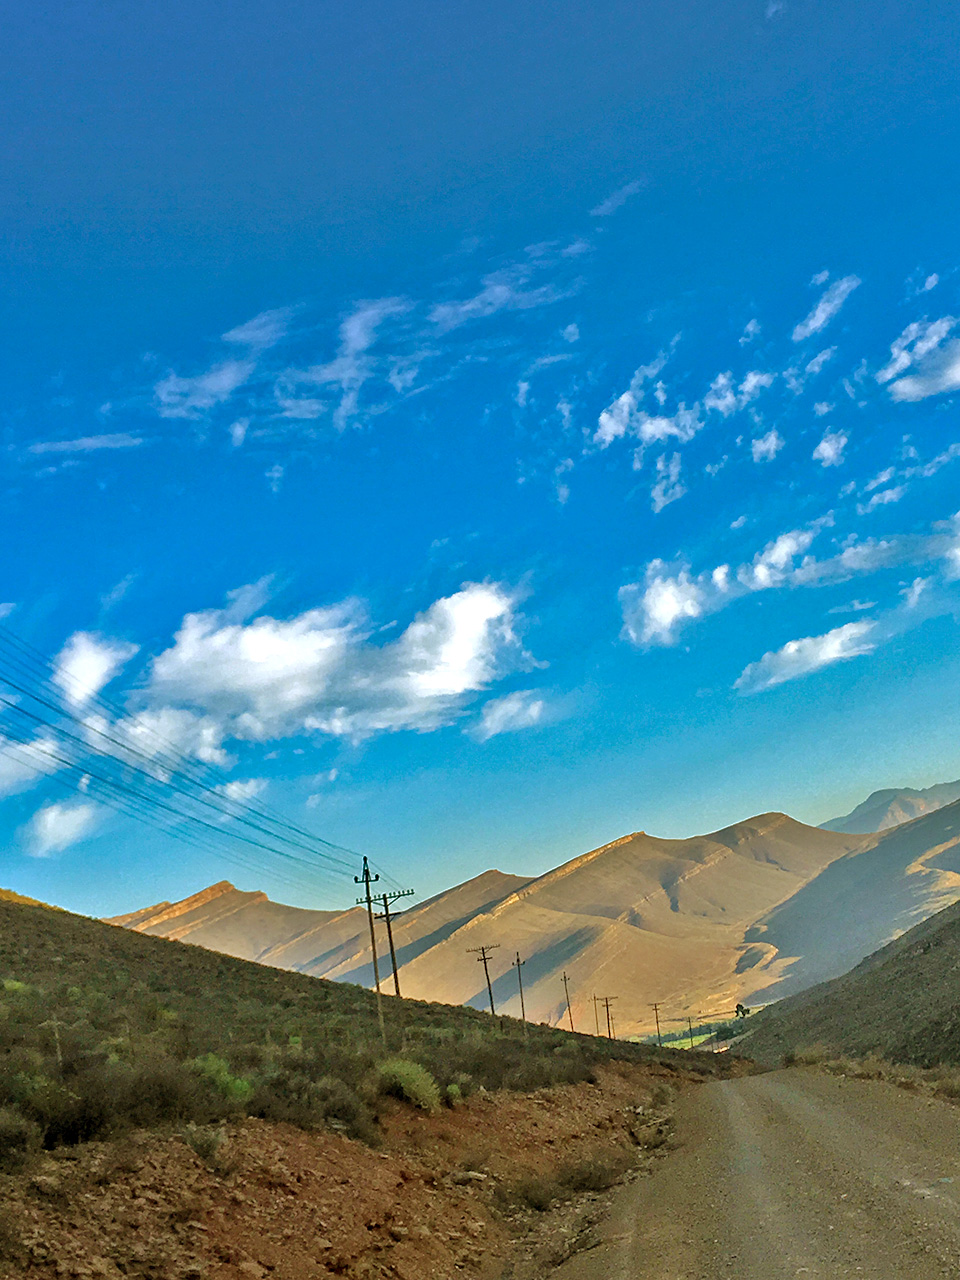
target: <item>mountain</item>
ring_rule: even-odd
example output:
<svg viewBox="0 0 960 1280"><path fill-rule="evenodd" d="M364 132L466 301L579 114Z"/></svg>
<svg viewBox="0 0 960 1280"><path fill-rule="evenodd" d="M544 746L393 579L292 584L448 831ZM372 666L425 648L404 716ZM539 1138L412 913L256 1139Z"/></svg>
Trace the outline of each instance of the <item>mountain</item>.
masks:
<svg viewBox="0 0 960 1280"><path fill-rule="evenodd" d="M613 997L611 1009L618 1035L649 1033L657 1002L662 1023L677 1028L690 1018L726 1013L739 1001L753 1005L790 995L841 973L912 925L960 898L960 803L883 832L860 836L814 828L773 812L703 836L669 841L639 831L583 854L534 879L490 870L394 917L394 934L403 996L485 1008L489 999L475 947L490 948L490 972L497 1011L520 1016L516 960L520 952L527 1018L560 1026L567 1018L562 974L566 973L576 1029L593 1030L601 1022L592 997ZM110 921L136 931L188 942L283 969L371 986L374 981L364 909L313 911L290 907L222 882L177 903L161 903ZM383 990L393 990L383 925L377 925Z"/></svg>
<svg viewBox="0 0 960 1280"><path fill-rule="evenodd" d="M751 1018L741 1051L761 1062L774 1066L786 1053L821 1044L834 1053L860 1056L874 1051L887 1059L926 1067L942 1063L960 1064L960 1016L956 994L960 979L960 903L955 903L924 921L861 962L851 972L770 1006Z"/></svg>
<svg viewBox="0 0 960 1280"><path fill-rule="evenodd" d="M822 824L822 829L848 833L869 833L885 830L960 800L960 780L953 782L937 784L925 789L904 788L879 790L875 792L848 814Z"/></svg>

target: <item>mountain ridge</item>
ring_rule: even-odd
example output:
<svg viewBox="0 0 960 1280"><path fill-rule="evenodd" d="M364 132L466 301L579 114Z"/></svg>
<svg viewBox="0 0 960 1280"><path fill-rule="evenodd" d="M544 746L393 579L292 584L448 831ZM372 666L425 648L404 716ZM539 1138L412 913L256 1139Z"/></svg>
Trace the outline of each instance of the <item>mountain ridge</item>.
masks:
<svg viewBox="0 0 960 1280"><path fill-rule="evenodd" d="M872 793L849 813L820 824L822 829L848 833L870 833L888 829L919 817L960 800L960 779L954 782L940 783L921 789L908 787L880 789Z"/></svg>
<svg viewBox="0 0 960 1280"><path fill-rule="evenodd" d="M945 810L883 833L846 833L808 826L777 810L763 813L700 836L669 840L639 830L583 852L531 878L490 869L392 917L400 982L404 996L486 1008L489 996L473 948L490 947L490 971L497 1011L520 1015L515 954L522 953L525 1003L529 1018L557 1024L568 1018L561 975L567 973L573 1017L580 1027L593 1022L593 994L618 995L617 1024L622 1034L646 1034L656 1000L672 1018L725 1012L737 1002L762 1002L838 973L859 947L859 956L960 894L960 856L949 853L960 841L960 805L954 820ZM286 906L221 881L182 900L115 917L110 923L203 946L284 969L370 986L374 984L366 913L360 906L326 912ZM379 941L383 990L393 990L385 937Z"/></svg>

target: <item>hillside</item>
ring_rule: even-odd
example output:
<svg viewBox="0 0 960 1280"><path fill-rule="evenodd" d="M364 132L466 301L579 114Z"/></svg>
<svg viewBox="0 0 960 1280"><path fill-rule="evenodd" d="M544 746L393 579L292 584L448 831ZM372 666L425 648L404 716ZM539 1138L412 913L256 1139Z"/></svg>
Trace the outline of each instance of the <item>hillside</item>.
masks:
<svg viewBox="0 0 960 1280"><path fill-rule="evenodd" d="M953 782L937 784L925 789L904 788L879 790L875 792L848 814L821 824L822 829L848 833L868 833L882 831L936 810L960 799L960 780Z"/></svg>
<svg viewBox="0 0 960 1280"><path fill-rule="evenodd" d="M397 1053L429 1070L439 1087L460 1096L478 1087L524 1089L587 1078L598 1063L613 1058L640 1063L651 1056L645 1048L533 1026L522 1031L518 1024L470 1009L383 998L384 1038L379 1031L376 997L360 987L277 970L45 908L0 900L0 1166L13 1133L34 1134L48 1146L94 1138L128 1124L147 1127L171 1121L205 1122L245 1114L310 1126L328 1120L358 1137L374 1136L379 1063ZM4 1107L13 1111L25 1127L19 1130Z"/></svg>
<svg viewBox="0 0 960 1280"><path fill-rule="evenodd" d="M485 1008L488 993L472 947L493 946L491 972L498 1011L520 1016L515 958L521 952L527 1018L566 1026L563 972L567 973L576 1028L596 1029L593 995L616 997L611 1009L618 1035L650 1033L655 1000L666 1028L685 1026L685 1018L725 1014L738 1002L762 1004L841 973L912 924L960 897L960 809L956 805L880 834L862 836L810 828L782 814L766 814L704 836L668 841L640 832L597 848L533 879L489 871L397 916L395 930L403 995ZM225 882L175 904L165 903L115 920L128 928L183 940L301 972L372 985L367 923L361 909L314 913L272 903L262 894L242 892ZM392 990L382 935L384 990Z"/></svg>
<svg viewBox="0 0 960 1280"><path fill-rule="evenodd" d="M955 903L919 924L860 963L850 972L764 1009L750 1020L751 1033L742 1041L742 1052L772 1066L790 1051L821 1044L837 1054L862 1055L873 1052L891 1060L926 1067L941 1063L960 1064L960 1009L956 995L960 987L960 903Z"/></svg>

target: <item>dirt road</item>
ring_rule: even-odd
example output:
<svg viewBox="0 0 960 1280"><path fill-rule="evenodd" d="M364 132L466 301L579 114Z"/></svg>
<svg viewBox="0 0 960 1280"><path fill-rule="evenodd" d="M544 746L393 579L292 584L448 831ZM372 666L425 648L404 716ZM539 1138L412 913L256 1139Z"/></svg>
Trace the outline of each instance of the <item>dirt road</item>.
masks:
<svg viewBox="0 0 960 1280"><path fill-rule="evenodd" d="M557 1280L824 1280L919 1280L960 1276L960 1107L920 1097L883 1083L846 1080L804 1069L795 1069L702 1086L682 1098L677 1121L678 1149L664 1159L652 1176L621 1189L598 1246L571 1259L556 1272Z"/></svg>

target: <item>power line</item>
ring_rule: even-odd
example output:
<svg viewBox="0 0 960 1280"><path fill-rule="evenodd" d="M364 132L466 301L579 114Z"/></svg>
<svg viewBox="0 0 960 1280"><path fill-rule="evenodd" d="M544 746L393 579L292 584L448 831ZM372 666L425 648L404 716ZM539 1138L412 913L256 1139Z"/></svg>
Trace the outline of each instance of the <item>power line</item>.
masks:
<svg viewBox="0 0 960 1280"><path fill-rule="evenodd" d="M482 962L484 969L489 998L491 1015L495 1017L495 1012L494 999L489 971L489 966L490 952L495 949L499 949L500 944L494 944L489 946L483 946L467 949L469 953L478 953L478 962Z"/></svg>
<svg viewBox="0 0 960 1280"><path fill-rule="evenodd" d="M20 697L0 699L6 723L0 726L7 740L0 739L0 752L24 751L32 768L63 784L56 776L61 768L87 778L86 788L104 802L141 821L153 807L202 836L202 847L222 852L218 845L235 840L274 858L281 857L296 865L346 876L351 868L340 854L361 855L310 832L263 804L229 795L229 781L207 764L188 756L158 733L148 720L130 714L96 693L85 700L84 717L68 705L51 661L7 629L0 626L0 682ZM29 741L9 723L27 721L42 735L51 735L59 755L44 740ZM158 827L183 840L185 831L162 824ZM227 820L239 826L224 832L221 823ZM97 761L97 769L90 770L88 756ZM385 882L397 883L381 870ZM30 710L22 698L41 710Z"/></svg>

